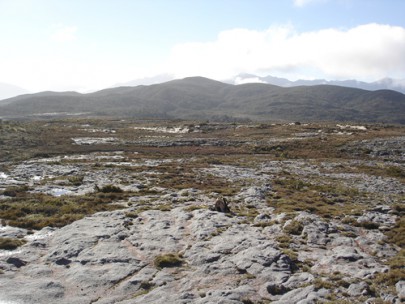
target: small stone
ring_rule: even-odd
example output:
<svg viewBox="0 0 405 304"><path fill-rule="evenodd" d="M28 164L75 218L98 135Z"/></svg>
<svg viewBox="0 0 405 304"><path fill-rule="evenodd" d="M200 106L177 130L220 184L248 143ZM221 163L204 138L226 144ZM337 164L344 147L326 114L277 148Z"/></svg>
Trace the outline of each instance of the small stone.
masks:
<svg viewBox="0 0 405 304"><path fill-rule="evenodd" d="M405 301L405 281L403 280L396 283L398 284L394 285L396 286L396 290L398 294L398 296L401 301Z"/></svg>
<svg viewBox="0 0 405 304"><path fill-rule="evenodd" d="M350 285L347 291L347 293L351 296L355 297L359 296L363 296L370 295L370 290L368 284L364 282L359 282L361 283L354 283Z"/></svg>

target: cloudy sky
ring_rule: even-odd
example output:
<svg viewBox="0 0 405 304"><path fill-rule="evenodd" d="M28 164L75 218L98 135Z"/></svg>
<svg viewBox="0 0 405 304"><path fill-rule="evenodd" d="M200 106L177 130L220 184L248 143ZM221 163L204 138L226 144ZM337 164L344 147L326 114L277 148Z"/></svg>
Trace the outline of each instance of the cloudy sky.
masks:
<svg viewBox="0 0 405 304"><path fill-rule="evenodd" d="M329 79L356 79L366 81L374 81L386 77L405 80L405 1L401 0L0 0L0 82L17 85L33 92L45 90L72 90L85 91L99 89L140 78L163 74L171 74L178 78L197 75L223 80L241 73L250 73L262 76L270 75L289 78L289 80L322 78Z"/></svg>

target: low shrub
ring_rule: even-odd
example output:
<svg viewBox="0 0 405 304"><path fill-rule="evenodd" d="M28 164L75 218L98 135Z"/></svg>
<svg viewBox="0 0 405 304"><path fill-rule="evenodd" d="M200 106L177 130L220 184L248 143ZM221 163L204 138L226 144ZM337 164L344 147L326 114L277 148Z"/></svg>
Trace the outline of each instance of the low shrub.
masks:
<svg viewBox="0 0 405 304"><path fill-rule="evenodd" d="M380 228L379 227L379 224L375 223L371 221L361 221L363 222L359 222L355 225L361 227L362 227L369 230L376 229Z"/></svg>
<svg viewBox="0 0 405 304"><path fill-rule="evenodd" d="M123 191L120 187L113 185L106 185L101 188L99 188L99 192L108 193L122 193Z"/></svg>
<svg viewBox="0 0 405 304"><path fill-rule="evenodd" d="M3 195L11 197L16 197L23 193L24 193L28 190L28 186L12 186L7 188L3 191Z"/></svg>
<svg viewBox="0 0 405 304"><path fill-rule="evenodd" d="M84 176L72 176L68 178L69 182L73 185L75 186L79 186L83 184Z"/></svg>

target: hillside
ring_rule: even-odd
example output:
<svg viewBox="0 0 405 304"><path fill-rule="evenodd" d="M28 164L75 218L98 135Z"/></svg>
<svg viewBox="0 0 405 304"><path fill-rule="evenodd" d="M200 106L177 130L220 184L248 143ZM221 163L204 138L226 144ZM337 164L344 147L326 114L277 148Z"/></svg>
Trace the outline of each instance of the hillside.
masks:
<svg viewBox="0 0 405 304"><path fill-rule="evenodd" d="M64 115L68 114L103 115L123 117L143 117L166 118L232 120L240 119L286 121L296 120L303 121L325 120L336 121L358 121L400 123L405 123L405 95L396 91L384 90L373 91L330 85L300 86L287 88L266 84L253 84L231 85L201 77L192 77L179 80L175 80L164 83L146 86L112 88L88 94L81 94L73 92L55 93L50 92L25 95L0 101L0 117L24 117L49 113Z"/></svg>

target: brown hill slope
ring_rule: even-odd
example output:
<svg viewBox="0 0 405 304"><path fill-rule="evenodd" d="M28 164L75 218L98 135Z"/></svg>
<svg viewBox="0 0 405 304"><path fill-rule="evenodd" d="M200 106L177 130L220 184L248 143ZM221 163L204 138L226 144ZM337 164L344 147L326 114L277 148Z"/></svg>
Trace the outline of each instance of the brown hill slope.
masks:
<svg viewBox="0 0 405 304"><path fill-rule="evenodd" d="M54 93L50 92L26 95L4 100L0 104L0 117L24 117L44 113L52 113L71 114L84 113L92 115L106 115L124 117L144 117L194 119L241 119L287 121L293 120L308 121L314 120L384 122L393 123L405 123L405 95L395 91L385 90L373 91L329 85L305 86L286 88L265 84L255 84L231 85L201 77L192 77L149 86L123 87L104 90L89 94L80 94L72 92L60 93Z"/></svg>

